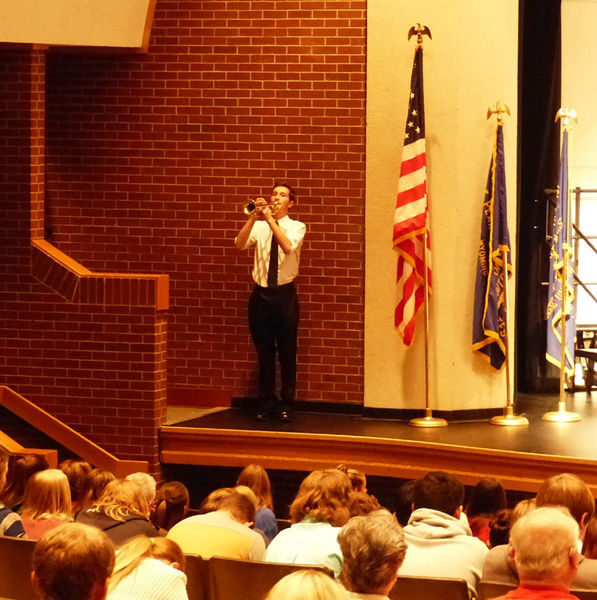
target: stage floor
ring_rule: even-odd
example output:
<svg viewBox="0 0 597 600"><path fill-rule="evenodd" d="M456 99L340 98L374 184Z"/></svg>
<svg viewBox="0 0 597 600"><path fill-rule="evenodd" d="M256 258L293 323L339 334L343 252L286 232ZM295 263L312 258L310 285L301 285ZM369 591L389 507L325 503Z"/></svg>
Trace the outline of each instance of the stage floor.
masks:
<svg viewBox="0 0 597 600"><path fill-rule="evenodd" d="M344 462L373 475L410 478L432 469L443 469L458 475L465 483L474 484L483 475L497 475L512 489L533 492L544 478L558 472L568 471L580 475L597 493L597 412L589 392L577 392L567 396L566 410L578 412L582 420L572 423L547 422L541 418L545 412L558 410L558 395L519 395L515 413L525 415L530 423L525 426L495 426L486 421L450 422L446 428L413 428L406 421L366 418L359 414L298 412L291 423L284 424L272 421L257 424L248 413L238 409L211 410L201 416L188 419L180 412L179 420L161 428L162 460L167 463L231 466L244 466L249 461L260 462L264 467L300 470L329 467Z"/></svg>

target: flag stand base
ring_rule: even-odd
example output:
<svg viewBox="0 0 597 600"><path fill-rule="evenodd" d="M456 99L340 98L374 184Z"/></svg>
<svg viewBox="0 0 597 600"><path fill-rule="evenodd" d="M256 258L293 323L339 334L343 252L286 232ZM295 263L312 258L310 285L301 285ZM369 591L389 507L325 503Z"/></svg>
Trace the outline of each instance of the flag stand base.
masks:
<svg viewBox="0 0 597 600"><path fill-rule="evenodd" d="M495 425L510 426L519 426L528 425L529 423L528 419L521 415L513 415L513 406L506 406L504 410L504 414L502 415L495 416L490 419L490 423Z"/></svg>
<svg viewBox="0 0 597 600"><path fill-rule="evenodd" d="M581 420L581 416L577 413L568 411L566 411L565 402L560 401L558 405L558 411L554 411L545 413L542 418L546 421L557 422L577 422Z"/></svg>
<svg viewBox="0 0 597 600"><path fill-rule="evenodd" d="M409 425L415 427L424 428L428 428L443 427L449 425L445 419L432 417L431 410L426 408L426 416L419 418L414 418L409 421Z"/></svg>

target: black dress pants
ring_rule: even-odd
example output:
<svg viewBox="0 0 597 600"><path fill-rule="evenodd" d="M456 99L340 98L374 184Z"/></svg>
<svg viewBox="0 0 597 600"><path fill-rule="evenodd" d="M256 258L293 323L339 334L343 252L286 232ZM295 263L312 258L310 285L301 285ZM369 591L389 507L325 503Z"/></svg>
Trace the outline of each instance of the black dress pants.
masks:
<svg viewBox="0 0 597 600"><path fill-rule="evenodd" d="M256 284L249 299L248 313L250 331L257 351L259 368L258 391L259 412L270 413L274 411L278 413L290 410L295 396L296 386L296 363L297 337L299 318L299 306L295 283L291 283L267 289ZM281 397L279 403L276 394L276 351L279 355L281 382Z"/></svg>

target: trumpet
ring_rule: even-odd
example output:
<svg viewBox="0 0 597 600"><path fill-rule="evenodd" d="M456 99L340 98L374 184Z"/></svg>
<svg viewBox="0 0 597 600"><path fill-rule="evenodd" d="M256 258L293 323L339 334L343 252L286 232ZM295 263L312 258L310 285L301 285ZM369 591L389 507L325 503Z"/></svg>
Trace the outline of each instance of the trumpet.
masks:
<svg viewBox="0 0 597 600"><path fill-rule="evenodd" d="M263 198L259 198L256 200L250 199L248 201L244 206L243 209L244 214L248 216L254 213L257 208L257 200L264 200ZM279 202L274 202L272 203L258 206L261 208L265 208L265 206L269 206L274 215L279 206Z"/></svg>

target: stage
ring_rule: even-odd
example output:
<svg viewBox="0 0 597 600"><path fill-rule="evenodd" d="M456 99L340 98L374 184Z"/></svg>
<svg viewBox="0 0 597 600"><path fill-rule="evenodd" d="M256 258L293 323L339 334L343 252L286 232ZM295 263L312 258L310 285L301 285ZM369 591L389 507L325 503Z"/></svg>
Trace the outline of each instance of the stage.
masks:
<svg viewBox="0 0 597 600"><path fill-rule="evenodd" d="M166 464L242 467L253 462L270 469L310 471L316 469L332 467L342 463L361 469L370 475L401 478L415 478L430 470L443 470L453 473L466 485L473 485L486 474L498 477L507 489L533 493L544 478L559 472L573 472L586 481L597 496L597 414L590 393L582 391L567 395L566 409L581 414L581 421L573 423L546 422L542 419L543 413L558 410L558 395L519 395L515 412L529 418L529 425L512 427L492 425L487 421L450 422L446 428L416 428L401 420L368 418L356 413L325 412L296 412L293 422L284 424L272 421L257 424L247 412L237 408L212 409L201 416L185 419L183 413L177 421L160 427L161 461Z"/></svg>

